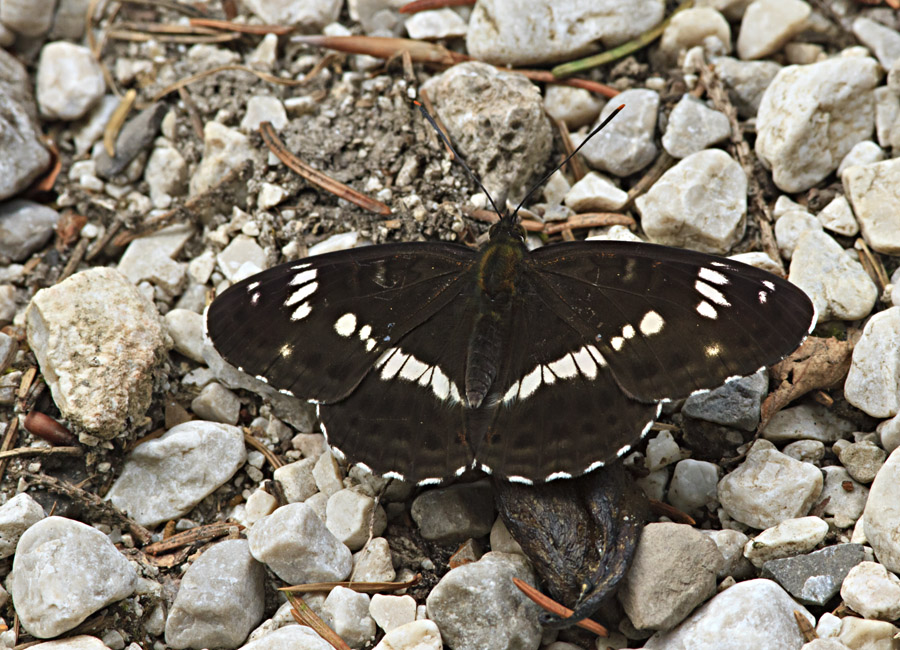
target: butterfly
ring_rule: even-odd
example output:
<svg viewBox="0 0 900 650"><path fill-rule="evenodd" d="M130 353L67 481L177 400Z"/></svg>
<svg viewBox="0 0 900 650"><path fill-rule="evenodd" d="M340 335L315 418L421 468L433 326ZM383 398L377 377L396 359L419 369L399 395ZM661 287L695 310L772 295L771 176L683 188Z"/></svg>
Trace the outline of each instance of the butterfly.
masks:
<svg viewBox="0 0 900 650"><path fill-rule="evenodd" d="M489 241L478 251L457 243L431 242L377 245L319 255L273 267L227 288L206 310L206 334L225 360L284 393L316 402L321 426L333 451L382 475L430 485L476 468L513 481L531 483L582 475L623 455L649 430L664 403L710 389L774 363L794 350L815 325L815 309L804 292L784 279L742 263L697 252L649 244L612 241L587 241L552 244L529 251L515 211L506 213L491 228Z"/></svg>

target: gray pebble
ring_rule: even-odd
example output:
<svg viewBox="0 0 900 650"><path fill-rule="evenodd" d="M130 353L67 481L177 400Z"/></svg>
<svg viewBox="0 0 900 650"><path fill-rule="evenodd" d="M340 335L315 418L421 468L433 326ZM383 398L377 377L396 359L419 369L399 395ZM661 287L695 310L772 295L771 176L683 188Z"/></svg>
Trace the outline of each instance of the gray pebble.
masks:
<svg viewBox="0 0 900 650"><path fill-rule="evenodd" d="M865 555L860 544L838 544L804 555L772 560L765 563L761 572L762 577L774 580L782 586L793 596L805 604L823 606L837 594L845 577L852 568L864 560Z"/></svg>
<svg viewBox="0 0 900 650"><path fill-rule="evenodd" d="M494 519L494 504L491 487L486 481L434 489L424 492L413 501L411 513L425 539L446 544L458 543L466 539L479 537L490 533Z"/></svg>
<svg viewBox="0 0 900 650"><path fill-rule="evenodd" d="M663 148L673 157L682 158L705 149L727 139L731 131L730 123L726 115L708 107L702 102L689 94L685 94L672 110L665 133L662 138Z"/></svg>
<svg viewBox="0 0 900 650"><path fill-rule="evenodd" d="M22 198L0 203L0 258L16 261L23 261L44 245L52 235L60 217L56 210Z"/></svg>
<svg viewBox="0 0 900 650"><path fill-rule="evenodd" d="M615 102L610 102L603 108L595 126L607 118L616 107L624 103L627 107L620 116L615 119L581 149L582 154L592 167L622 177L635 173L650 164L658 156L658 149L654 140L659 104L659 94L651 90L638 88L626 90L618 95Z"/></svg>
<svg viewBox="0 0 900 650"><path fill-rule="evenodd" d="M197 397L191 401L191 410L201 419L233 425L237 424L240 412L240 400L237 395L217 382L213 382L205 386Z"/></svg>
<svg viewBox="0 0 900 650"><path fill-rule="evenodd" d="M760 408L762 401L768 392L768 372L762 368L758 373L731 381L716 389L688 397L682 408L682 413L691 417L747 431L755 431L760 419Z"/></svg>

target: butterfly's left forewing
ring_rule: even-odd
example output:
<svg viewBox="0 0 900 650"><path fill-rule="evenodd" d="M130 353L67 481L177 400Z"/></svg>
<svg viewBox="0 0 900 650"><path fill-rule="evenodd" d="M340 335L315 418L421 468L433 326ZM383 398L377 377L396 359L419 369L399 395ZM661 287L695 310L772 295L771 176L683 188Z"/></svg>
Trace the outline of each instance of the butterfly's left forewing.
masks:
<svg viewBox="0 0 900 650"><path fill-rule="evenodd" d="M255 375L276 388L302 398L334 403L352 393L382 354L411 331L459 296L466 271L474 265L477 254L461 245L421 243L369 247L311 257L275 267L231 286L210 305L206 318L207 333L220 355L249 375Z"/></svg>

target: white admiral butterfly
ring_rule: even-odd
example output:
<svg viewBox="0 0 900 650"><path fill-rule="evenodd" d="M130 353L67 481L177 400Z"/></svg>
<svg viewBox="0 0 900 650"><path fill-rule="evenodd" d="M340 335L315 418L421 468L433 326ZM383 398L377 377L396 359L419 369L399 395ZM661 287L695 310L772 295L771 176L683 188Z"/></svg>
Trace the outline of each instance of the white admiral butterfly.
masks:
<svg viewBox="0 0 900 650"><path fill-rule="evenodd" d="M287 394L315 401L330 446L382 475L433 484L474 467L522 483L578 476L622 455L650 428L664 401L682 398L775 363L796 348L815 323L814 307L804 292L787 281L747 265L702 253L654 245L608 241L589 241L555 244L528 251L514 210L490 228L490 241L477 252L460 244L435 242L379 245L320 255L274 267L230 287L208 307L206 331L217 351L232 364Z"/></svg>

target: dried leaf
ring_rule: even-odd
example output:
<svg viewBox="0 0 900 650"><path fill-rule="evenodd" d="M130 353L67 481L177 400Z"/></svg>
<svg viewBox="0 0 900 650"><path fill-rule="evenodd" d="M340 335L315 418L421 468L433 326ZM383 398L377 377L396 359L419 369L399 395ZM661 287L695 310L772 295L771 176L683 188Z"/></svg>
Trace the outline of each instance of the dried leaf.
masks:
<svg viewBox="0 0 900 650"><path fill-rule="evenodd" d="M762 404L760 430L764 428L773 415L799 397L813 390L832 388L843 380L849 370L854 342L850 340L839 340L835 338L808 337L795 352L772 368L772 375L779 384L769 395Z"/></svg>

